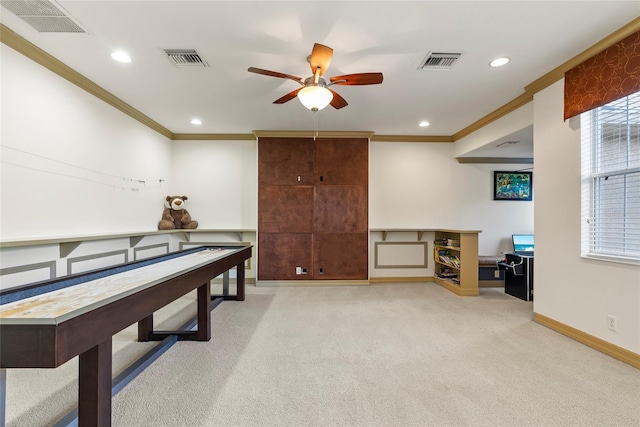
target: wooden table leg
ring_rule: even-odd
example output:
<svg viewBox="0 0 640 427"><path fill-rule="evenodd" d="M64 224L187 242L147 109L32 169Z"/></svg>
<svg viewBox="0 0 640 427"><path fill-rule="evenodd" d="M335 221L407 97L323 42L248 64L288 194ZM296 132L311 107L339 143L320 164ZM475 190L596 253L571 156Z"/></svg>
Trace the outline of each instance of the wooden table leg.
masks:
<svg viewBox="0 0 640 427"><path fill-rule="evenodd" d="M209 341L211 337L211 290L209 282L197 288L197 326L196 341Z"/></svg>
<svg viewBox="0 0 640 427"><path fill-rule="evenodd" d="M244 262L236 266L237 272L236 271L237 283L237 294L236 301L245 301L245 275Z"/></svg>
<svg viewBox="0 0 640 427"><path fill-rule="evenodd" d="M230 270L228 270L223 273L223 290L222 294L225 296L228 296L229 294L230 273Z"/></svg>
<svg viewBox="0 0 640 427"><path fill-rule="evenodd" d="M138 322L138 342L145 342L149 341L150 334L153 333L153 313Z"/></svg>
<svg viewBox="0 0 640 427"><path fill-rule="evenodd" d="M79 427L91 426L102 427L111 426L111 399L112 377L112 338L108 339L79 355L79 387L78 420Z"/></svg>

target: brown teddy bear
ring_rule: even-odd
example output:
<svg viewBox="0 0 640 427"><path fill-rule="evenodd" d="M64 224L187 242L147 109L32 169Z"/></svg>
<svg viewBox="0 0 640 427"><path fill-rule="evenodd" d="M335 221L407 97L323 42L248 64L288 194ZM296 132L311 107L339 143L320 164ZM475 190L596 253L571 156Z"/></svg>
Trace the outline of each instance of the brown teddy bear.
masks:
<svg viewBox="0 0 640 427"><path fill-rule="evenodd" d="M166 200L168 203L169 207L165 208L162 215L162 218L158 225L158 229L162 230L181 229L195 229L199 226L197 221L193 221L189 213L185 208L185 203L188 197L184 196L167 196Z"/></svg>

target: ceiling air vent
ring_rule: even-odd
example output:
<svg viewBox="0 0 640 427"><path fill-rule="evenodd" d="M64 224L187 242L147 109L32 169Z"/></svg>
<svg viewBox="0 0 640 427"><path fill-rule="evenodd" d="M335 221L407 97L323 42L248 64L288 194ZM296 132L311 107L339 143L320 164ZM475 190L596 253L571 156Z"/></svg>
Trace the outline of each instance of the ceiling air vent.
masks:
<svg viewBox="0 0 640 427"><path fill-rule="evenodd" d="M451 53L433 52L429 52L426 57L420 65L418 70L449 70L455 62L461 55L460 53Z"/></svg>
<svg viewBox="0 0 640 427"><path fill-rule="evenodd" d="M87 33L76 20L71 17L62 7L52 0L1 0L0 4L25 22L39 32L44 33Z"/></svg>
<svg viewBox="0 0 640 427"><path fill-rule="evenodd" d="M208 67L208 64L200 56L195 49L164 49L164 51L173 64L178 67Z"/></svg>

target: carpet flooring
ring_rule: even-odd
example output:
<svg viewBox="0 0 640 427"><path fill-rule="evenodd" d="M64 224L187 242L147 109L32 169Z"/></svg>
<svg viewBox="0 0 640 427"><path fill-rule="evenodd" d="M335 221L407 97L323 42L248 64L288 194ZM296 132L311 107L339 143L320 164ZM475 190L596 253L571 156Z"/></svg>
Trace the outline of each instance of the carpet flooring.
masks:
<svg viewBox="0 0 640 427"><path fill-rule="evenodd" d="M432 283L326 287L247 287L246 302L226 301L212 312L212 339L208 342L178 342L112 399L113 426L476 426L640 426L640 371L531 321L533 303L521 301L496 288L482 288L480 297L459 297ZM77 397L77 360L53 370L7 370L7 426L45 426L52 425L76 405ZM114 375L134 357L145 352L150 344L135 342L136 330L133 326L114 336ZM181 324L195 313L195 296L191 293L155 315L163 327Z"/></svg>

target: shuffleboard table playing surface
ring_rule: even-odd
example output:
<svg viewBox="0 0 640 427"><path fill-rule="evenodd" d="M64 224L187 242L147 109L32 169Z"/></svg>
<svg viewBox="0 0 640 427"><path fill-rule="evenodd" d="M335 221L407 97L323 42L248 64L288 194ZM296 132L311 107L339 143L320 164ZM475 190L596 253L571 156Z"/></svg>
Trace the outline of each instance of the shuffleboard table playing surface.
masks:
<svg viewBox="0 0 640 427"><path fill-rule="evenodd" d="M210 281L234 268L237 272L237 294L235 300L244 301L245 261L251 257L252 246L237 247L199 247L97 271L55 279L19 289L12 289L0 292L0 368L54 368L79 355L79 390L78 425L107 426L111 425L111 360L112 336L134 323L138 323L139 341L158 340L167 335L177 335L181 339L208 341L211 336L211 294ZM153 331L153 313L191 291L197 289L197 331L166 331L159 333Z"/></svg>
<svg viewBox="0 0 640 427"><path fill-rule="evenodd" d="M4 324L31 322L39 323L47 319L58 322L107 304L112 301L140 291L172 278L231 253L234 249L208 248L164 261L162 261L95 279L72 286L30 297L6 304L0 305L0 318Z"/></svg>

